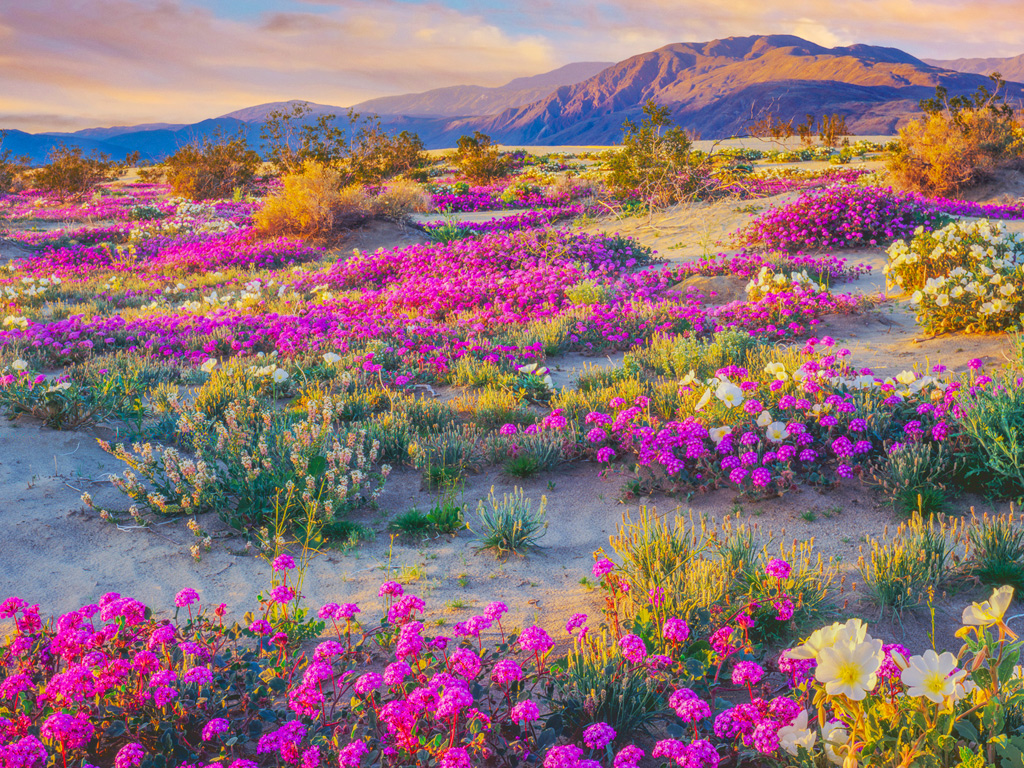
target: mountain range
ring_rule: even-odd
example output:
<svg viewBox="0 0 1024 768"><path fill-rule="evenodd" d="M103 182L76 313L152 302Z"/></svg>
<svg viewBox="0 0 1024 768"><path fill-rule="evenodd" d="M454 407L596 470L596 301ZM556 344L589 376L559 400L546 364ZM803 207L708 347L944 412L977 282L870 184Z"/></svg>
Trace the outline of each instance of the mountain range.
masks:
<svg viewBox="0 0 1024 768"><path fill-rule="evenodd" d="M918 101L933 96L937 85L954 95L973 93L981 85L991 86L987 73L997 70L1008 80L1006 98L1014 105L1024 100L1024 56L1002 59L921 60L896 48L862 45L827 48L792 35L730 37L703 43L676 43L617 62L579 62L533 77L519 78L499 87L455 86L420 93L374 99L352 106L357 113L378 115L385 129L415 131L430 148L453 146L459 136L479 129L503 144L569 145L615 143L621 139L623 120L637 118L648 99L668 107L676 122L703 139L744 135L752 123L768 114L801 121L805 114L841 113L854 134L890 134L919 113ZM55 144L65 143L118 156L138 150L145 160L159 160L187 143L216 135L241 135L258 147L260 127L270 112L295 103L287 101L258 105L190 125L162 123L81 130L74 133L31 134L9 130L2 147L41 163ZM347 108L311 103L312 115L333 114L345 125Z"/></svg>

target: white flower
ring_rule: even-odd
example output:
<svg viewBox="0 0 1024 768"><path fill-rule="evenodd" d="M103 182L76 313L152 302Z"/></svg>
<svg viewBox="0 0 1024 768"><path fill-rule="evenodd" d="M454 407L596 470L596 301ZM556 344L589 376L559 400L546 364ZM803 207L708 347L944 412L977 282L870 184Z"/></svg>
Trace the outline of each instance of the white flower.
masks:
<svg viewBox="0 0 1024 768"><path fill-rule="evenodd" d="M787 656L792 659L816 659L822 649L830 647L840 641L856 643L863 642L867 636L867 627L859 618L852 618L846 624L834 623L829 627L824 627L814 631L802 645L787 651Z"/></svg>
<svg viewBox="0 0 1024 768"><path fill-rule="evenodd" d="M741 405L744 401L742 389L737 385L727 381L723 381L716 390L715 394L719 400L731 408Z"/></svg>
<svg viewBox="0 0 1024 768"><path fill-rule="evenodd" d="M963 610L962 623L966 626L976 626L985 627L1001 623L1014 595L1014 587L1006 585L994 590L989 600L982 603L974 603Z"/></svg>
<svg viewBox="0 0 1024 768"><path fill-rule="evenodd" d="M779 729L778 734L781 748L791 755L798 756L799 747L803 747L810 753L816 741L816 733L808 728L808 711L802 710L792 723Z"/></svg>
<svg viewBox="0 0 1024 768"><path fill-rule="evenodd" d="M703 409L707 404L710 400L712 395L710 388L705 390L705 391L697 403L695 407L695 411L699 411Z"/></svg>
<svg viewBox="0 0 1024 768"><path fill-rule="evenodd" d="M341 357L335 353L330 352L323 355L323 361L329 365L333 365L341 360Z"/></svg>
<svg viewBox="0 0 1024 768"><path fill-rule="evenodd" d="M836 765L843 765L846 753L850 750L848 745L850 738L848 730L839 723L826 723L822 730L822 736L827 760Z"/></svg>
<svg viewBox="0 0 1024 768"><path fill-rule="evenodd" d="M912 295L910 300L912 304L919 304L923 299L923 295L921 291L915 291Z"/></svg>
<svg viewBox="0 0 1024 768"><path fill-rule="evenodd" d="M942 704L946 698L954 694L956 682L966 674L965 670L954 671L957 667L956 657L947 652L940 655L930 648L923 655L911 657L908 666L901 674L901 680L907 687L907 695L914 697L924 697L937 704Z"/></svg>
<svg viewBox="0 0 1024 768"><path fill-rule="evenodd" d="M766 429L766 436L769 441L777 443L785 439L789 436L787 424L781 422L771 422Z"/></svg>
<svg viewBox="0 0 1024 768"><path fill-rule="evenodd" d="M825 686L826 693L832 696L845 695L849 700L861 701L877 684L877 672L884 658L881 639L866 639L862 642L851 642L838 639L833 646L821 650L817 657L818 664L815 670L815 678Z"/></svg>
<svg viewBox="0 0 1024 768"><path fill-rule="evenodd" d="M757 417L756 424L760 427L766 427L772 423L773 423L773 419L769 411L765 410Z"/></svg>
<svg viewBox="0 0 1024 768"><path fill-rule="evenodd" d="M715 428L709 430L709 436L716 445L723 440L725 436L732 433L732 427L726 426Z"/></svg>
<svg viewBox="0 0 1024 768"><path fill-rule="evenodd" d="M936 305L941 308L949 305L950 301L948 295L944 294L940 294L940 295L936 297Z"/></svg>
<svg viewBox="0 0 1024 768"><path fill-rule="evenodd" d="M207 359L201 366L201 370L209 374L213 372L216 368L218 363L216 359Z"/></svg>
<svg viewBox="0 0 1024 768"><path fill-rule="evenodd" d="M289 378L289 374L283 369L279 368L275 368L271 376L272 380L276 383L281 383Z"/></svg>
<svg viewBox="0 0 1024 768"><path fill-rule="evenodd" d="M25 371L28 367L28 362L24 360L19 358L14 361L11 365L12 368L17 371Z"/></svg>
<svg viewBox="0 0 1024 768"><path fill-rule="evenodd" d="M679 385L682 386L687 386L695 380L696 376L694 370L690 370L688 374L680 380Z"/></svg>

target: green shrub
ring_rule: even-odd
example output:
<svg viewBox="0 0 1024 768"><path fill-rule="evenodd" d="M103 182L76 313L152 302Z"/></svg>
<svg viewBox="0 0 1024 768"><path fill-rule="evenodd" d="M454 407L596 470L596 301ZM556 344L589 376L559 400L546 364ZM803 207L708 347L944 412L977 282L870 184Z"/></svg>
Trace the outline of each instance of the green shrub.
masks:
<svg viewBox="0 0 1024 768"><path fill-rule="evenodd" d="M942 443L924 442L910 442L892 446L883 462L873 471L873 477L890 499L897 511L908 517L916 512L926 518L943 511L950 493L944 481L956 474L958 465L954 455Z"/></svg>
<svg viewBox="0 0 1024 768"><path fill-rule="evenodd" d="M605 637L594 643L573 651L567 659L565 675L559 679L560 716L564 723L564 732L577 740L585 727L594 723L605 723L613 727L621 743L630 738L632 734L650 734L662 716L661 712L666 704L660 679L644 666L627 663L616 650L616 643L610 638Z"/></svg>
<svg viewBox="0 0 1024 768"><path fill-rule="evenodd" d="M1015 495L1024 490L1024 389L1017 386L1013 373L1004 380L1004 386L991 386L963 395L960 400L963 415L957 424L969 442L965 452L966 476L973 479L990 492L999 495Z"/></svg>
<svg viewBox="0 0 1024 768"><path fill-rule="evenodd" d="M488 184L497 179L508 175L511 168L496 146L492 144L491 137L476 130L473 136L462 136L458 139L457 147L452 159L454 164L467 179L477 184Z"/></svg>
<svg viewBox="0 0 1024 768"><path fill-rule="evenodd" d="M54 194L59 200L63 201L69 198L80 199L94 190L99 184L116 178L121 169L120 165L111 161L108 155L97 153L87 157L80 147L69 147L58 143L51 152L46 165L34 172L31 183L39 189Z"/></svg>
<svg viewBox="0 0 1024 768"><path fill-rule="evenodd" d="M162 162L166 178L174 194L193 200L223 198L231 196L235 189L248 187L254 180L261 162L259 155L249 147L244 138L225 139L222 135L185 145Z"/></svg>
<svg viewBox="0 0 1024 768"><path fill-rule="evenodd" d="M495 498L493 486L485 502L480 500L477 511L480 528L479 540L481 550L492 550L500 557L506 556L510 553L520 555L535 547L547 528L547 524L545 512L547 501L543 495L537 511L533 509L533 501L524 497L523 489L516 487L511 494L504 494L500 501Z"/></svg>
<svg viewBox="0 0 1024 768"><path fill-rule="evenodd" d="M708 175L707 160L693 153L689 136L672 121L669 108L648 101L643 108L644 117L639 126L630 119L624 123L623 148L608 161L607 183L612 192L623 199L637 199L651 209L673 204L705 194Z"/></svg>
<svg viewBox="0 0 1024 768"><path fill-rule="evenodd" d="M970 523L964 526L968 545L967 556L967 566L970 573L985 585L994 587L1010 585L1019 591L1024 589L1024 529L1013 513L1007 515L984 515L980 518L972 516Z"/></svg>

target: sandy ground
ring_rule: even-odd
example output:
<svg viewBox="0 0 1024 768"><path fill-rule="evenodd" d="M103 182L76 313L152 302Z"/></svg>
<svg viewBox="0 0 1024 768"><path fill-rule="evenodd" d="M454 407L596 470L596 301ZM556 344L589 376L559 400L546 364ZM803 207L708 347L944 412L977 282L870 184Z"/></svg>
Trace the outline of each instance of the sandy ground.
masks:
<svg viewBox="0 0 1024 768"><path fill-rule="evenodd" d="M622 477L604 477L594 464L585 463L517 482L495 470L468 477L462 494L472 526L477 503L493 485L497 495L519 484L535 502L546 495L549 525L540 551L499 562L489 553L475 551L473 532L421 542L390 538L387 522L410 508L428 509L434 499L411 470L394 473L377 508L354 516L377 534L351 551L326 550L312 562L303 591L314 608L328 601L362 602L368 618L375 619L376 588L390 574L427 599L431 617L449 625L481 610L490 600L504 600L511 608L510 624L537 622L556 631L573 612L597 613L601 597L580 580L589 575L593 552L605 546L624 515L647 503L666 515L690 510L718 522L735 515L760 528L762 537L779 542L814 540L818 551L834 560L852 585L861 544L899 522L872 488L855 479L834 490L803 488L778 499L752 503L727 490L683 500L660 497L619 502ZM87 489L99 505L124 509L127 501L109 485L109 474L123 467L95 444L97 435L110 439L110 431L54 432L26 419L0 424L0 597L13 594L43 605L44 613L71 610L111 590L122 591L165 611L177 589L197 587L206 602L227 602L236 617L255 606L255 596L270 580L267 563L244 552L241 539L210 515L200 525L214 532L214 548L196 563L187 552L194 540L182 520L158 521L147 529L105 524L79 500ZM827 320L817 329L852 350L855 363L894 373L922 360L962 368L972 356L999 363L1008 350L1005 338L954 335L923 341L903 297L892 297L873 312ZM749 215L732 203L667 211L651 220L606 221L590 226L633 235L671 260L687 260L718 249L713 243L741 225ZM353 235L336 249L339 256L353 248L368 250L423 240L421 231L377 224ZM920 650L926 646L930 616L920 611L881 621L876 634ZM952 635L964 604L983 595L977 590L944 597L937 618L940 646L957 647ZM608 359L565 356L549 361L557 385L569 386L588 365L621 365L619 354ZM835 616L859 613L873 622L879 614L855 591L840 598ZM849 289L876 294L885 287L877 274L849 285ZM881 268L883 251L874 249L846 255ZM981 501L956 499L953 509L961 513ZM0 246L0 257L10 258L12 245Z"/></svg>
<svg viewBox="0 0 1024 768"><path fill-rule="evenodd" d="M431 618L450 624L469 617L495 599L509 603L512 625L537 622L555 632L575 612L597 613L601 595L580 581L589 574L594 551L605 547L626 514L636 515L641 503L655 507L661 515L692 512L718 522L730 517L758 526L760 539L777 545L814 539L816 550L833 559L852 585L860 548L867 538L879 536L895 519L868 487L854 480L835 490L804 488L777 499L753 503L724 490L686 500L658 497L619 502L622 476L603 477L596 465L583 463L521 482L494 470L468 477L462 495L470 525L474 525L476 504L492 487L498 496L519 484L535 503L546 497L549 524L538 551L501 561L488 552L477 552L473 531L422 542L390 537L386 523L409 508L429 509L435 496L422 488L418 473L406 469L393 474L378 507L352 516L378 534L350 551L327 549L312 561L302 590L313 607L329 601L360 603L372 618L377 607L376 588L390 575L427 600ZM214 536L213 548L196 563L187 552L194 539L182 520L157 521L149 528L104 523L80 501L80 491L89 490L97 504L121 509L125 501L106 481L121 466L95 444L95 433L41 431L37 424L3 422L0 431L0 493L6 502L0 515L0 595L15 595L43 605L45 613L72 610L111 590L129 594L157 608L167 608L180 588L196 587L205 601L227 603L236 617L256 605L255 595L269 583L269 568L263 560L245 553L240 538L210 514L198 520ZM905 615L906 632L891 620L884 622L892 637L920 643L923 616ZM946 609L957 613L976 593L952 596ZM842 599L854 599L847 612L860 605L855 592ZM872 619L878 611L862 606Z"/></svg>

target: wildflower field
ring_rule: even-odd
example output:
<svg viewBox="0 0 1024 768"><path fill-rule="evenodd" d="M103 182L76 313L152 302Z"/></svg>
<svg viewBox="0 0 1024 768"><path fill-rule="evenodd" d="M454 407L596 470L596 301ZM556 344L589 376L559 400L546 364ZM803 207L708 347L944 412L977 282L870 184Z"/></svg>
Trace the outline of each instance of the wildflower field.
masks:
<svg viewBox="0 0 1024 768"><path fill-rule="evenodd" d="M1024 765L1024 676L1015 591L1024 588L1024 531L1012 507L1024 494L1024 202L936 199L891 190L869 169L883 148L860 143L840 153L721 150L696 196L659 212L603 186L607 153L507 156L508 176L481 185L437 160L420 181L365 186L344 238L268 233L265 211L290 195L289 181L262 175L224 199L184 200L162 183L127 176L65 201L29 185L0 200L0 439L4 445L0 629L0 768L419 767L663 768L876 766L975 768ZM711 249L651 247L718 210L744 221ZM33 505L33 523L22 525L18 504Z"/></svg>

